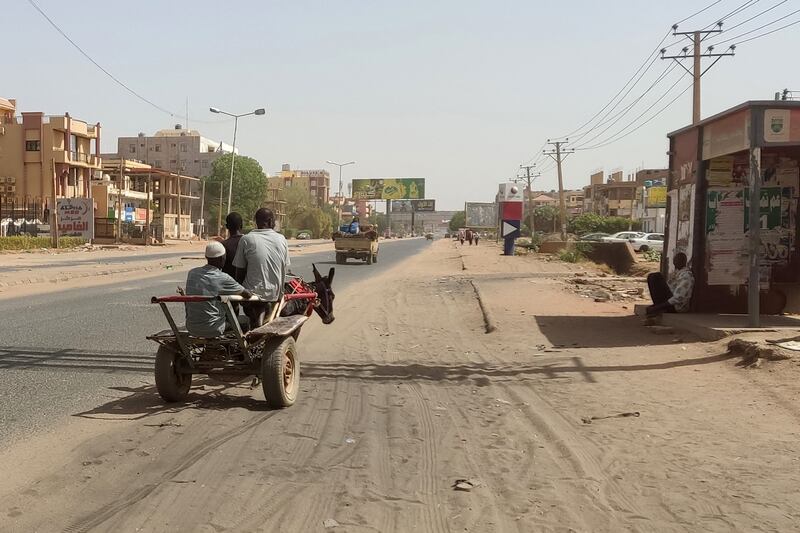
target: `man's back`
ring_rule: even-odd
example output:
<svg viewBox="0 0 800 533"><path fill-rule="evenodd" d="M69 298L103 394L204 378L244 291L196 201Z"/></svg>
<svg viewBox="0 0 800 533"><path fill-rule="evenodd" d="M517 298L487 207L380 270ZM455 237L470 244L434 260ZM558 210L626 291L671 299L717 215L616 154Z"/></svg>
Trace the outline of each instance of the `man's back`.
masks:
<svg viewBox="0 0 800 533"><path fill-rule="evenodd" d="M216 301L185 303L187 331L192 335L202 337L215 337L223 334L226 327L226 316L222 302ZM190 270L187 277L186 288L186 295L214 296L240 294L243 288L231 277L224 273L218 268L211 265L205 265Z"/></svg>
<svg viewBox="0 0 800 533"><path fill-rule="evenodd" d="M255 229L240 239L233 265L234 267L247 271L242 285L248 290L269 301L277 301L282 291L284 280L290 264L288 252L288 244L283 236L272 229Z"/></svg>
<svg viewBox="0 0 800 533"><path fill-rule="evenodd" d="M225 248L226 252L225 266L221 270L232 277L235 277L235 268L233 265L233 261L236 255L240 239L243 235L239 234L235 234L221 242Z"/></svg>

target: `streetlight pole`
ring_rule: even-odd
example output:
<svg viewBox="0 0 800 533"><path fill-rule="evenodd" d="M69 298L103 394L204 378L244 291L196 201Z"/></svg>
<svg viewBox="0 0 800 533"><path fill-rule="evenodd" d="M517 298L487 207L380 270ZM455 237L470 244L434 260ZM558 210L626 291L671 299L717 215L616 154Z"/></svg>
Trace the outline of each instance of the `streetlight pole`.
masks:
<svg viewBox="0 0 800 533"><path fill-rule="evenodd" d="M214 107L208 109L213 113L223 114L234 118L234 130L230 173L228 197L227 208L227 214L230 214L231 210L232 194L232 187L234 176L234 168L236 152L236 142L238 127L238 118L252 115L256 115L260 116L265 114L265 108L259 108L249 113L235 114L224 111Z"/></svg>
<svg viewBox="0 0 800 533"><path fill-rule="evenodd" d="M341 217L343 200L342 195L342 167L349 165L355 164L355 161L351 161L344 163L340 163L329 160L328 159L327 163L331 165L339 166L339 183L337 196L339 196L338 213L338 226L342 226L341 225Z"/></svg>

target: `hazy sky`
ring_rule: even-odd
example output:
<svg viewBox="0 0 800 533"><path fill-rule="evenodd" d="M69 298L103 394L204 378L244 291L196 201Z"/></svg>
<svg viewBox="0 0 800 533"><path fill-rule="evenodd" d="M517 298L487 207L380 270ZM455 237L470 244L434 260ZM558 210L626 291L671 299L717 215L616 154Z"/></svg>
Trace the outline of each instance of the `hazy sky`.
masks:
<svg viewBox="0 0 800 533"><path fill-rule="evenodd" d="M463 201L492 201L499 182L515 176L519 164L535 158L543 142L578 128L605 105L652 52L672 24L710 4L712 0L658 2L650 0L504 1L438 0L372 1L274 1L142 0L134 2L36 0L45 12L99 63L151 101L182 115L188 96L190 125L212 139L231 141L233 124L207 112L210 105L238 113L265 106L268 115L240 120L239 147L273 173L285 162L297 168L326 168L325 159L358 161L345 169L345 177L426 176L428 197L436 198L440 209L463 208ZM166 128L186 120L169 116L128 94L82 56L24 0L3 0L5 54L0 96L18 99L20 111L69 112L77 118L103 124L103 151L115 151L117 137ZM703 79L703 117L750 99L770 99L780 88L800 89L790 52L800 49L799 25L739 46L735 57L722 59ZM690 90L661 115L631 135L607 147L576 153L565 161L565 186L585 186L591 170L666 166L666 132L687 125L692 115ZM635 128L690 83L687 77L643 118L636 120L684 72L677 67L594 142L589 142L604 126L580 141L595 145L631 123ZM773 10L713 40L734 36L800 9L800 0L787 0ZM706 12L680 26L684 31L703 27L747 2L722 0ZM669 64L659 59L613 115L640 96ZM751 0L751 6L725 23L729 28L775 5L781 0ZM547 190L557 187L555 172L549 169L535 186ZM750 36L799 19L798 14Z"/></svg>

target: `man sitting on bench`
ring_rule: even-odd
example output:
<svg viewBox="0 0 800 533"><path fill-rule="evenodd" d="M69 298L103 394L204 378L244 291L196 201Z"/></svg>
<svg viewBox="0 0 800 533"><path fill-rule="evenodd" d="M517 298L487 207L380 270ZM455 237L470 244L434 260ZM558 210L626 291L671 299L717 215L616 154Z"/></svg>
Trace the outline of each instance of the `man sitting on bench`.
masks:
<svg viewBox="0 0 800 533"><path fill-rule="evenodd" d="M222 243L215 241L210 241L205 249L206 265L191 269L188 274L185 293L190 296L195 295L204 296L239 295L250 299L251 293L245 289L230 276L220 270L225 264L225 248ZM186 319L186 327L189 334L198 337L217 337L225 334L227 323L224 302L213 300L201 302L189 302L185 303Z"/></svg>
<svg viewBox="0 0 800 533"><path fill-rule="evenodd" d="M672 260L675 269L667 280L660 272L649 274L647 278L648 287L654 304L648 307L646 313L648 318L653 318L664 313L688 312L694 284L694 278L692 272L687 266L687 257L685 253L677 252Z"/></svg>

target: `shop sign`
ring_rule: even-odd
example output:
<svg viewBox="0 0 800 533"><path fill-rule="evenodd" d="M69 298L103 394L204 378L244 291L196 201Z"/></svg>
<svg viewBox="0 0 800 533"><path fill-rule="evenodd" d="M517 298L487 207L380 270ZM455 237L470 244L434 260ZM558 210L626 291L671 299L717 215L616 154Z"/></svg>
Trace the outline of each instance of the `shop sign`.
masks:
<svg viewBox="0 0 800 533"><path fill-rule="evenodd" d="M764 140L767 142L790 142L791 120L791 110L787 109L766 109L764 113Z"/></svg>
<svg viewBox="0 0 800 533"><path fill-rule="evenodd" d="M58 218L58 227L59 235L80 237L90 241L93 237L94 207L92 198L62 198L57 200Z"/></svg>

